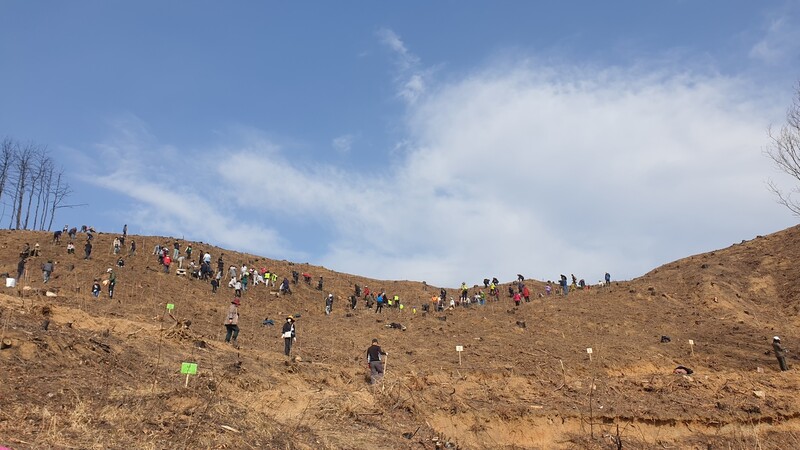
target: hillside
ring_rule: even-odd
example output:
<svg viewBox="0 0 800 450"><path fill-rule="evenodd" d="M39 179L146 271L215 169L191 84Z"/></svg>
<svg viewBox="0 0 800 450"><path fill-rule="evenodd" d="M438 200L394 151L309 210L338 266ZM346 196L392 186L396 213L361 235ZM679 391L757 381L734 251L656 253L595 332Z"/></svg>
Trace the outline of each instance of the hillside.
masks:
<svg viewBox="0 0 800 450"><path fill-rule="evenodd" d="M800 227L666 264L637 279L605 287L540 298L543 281L525 280L535 298L515 309L502 284L500 301L424 314L419 307L440 289L417 282L374 280L299 263L271 260L193 242L194 256L207 249L215 262L224 253L225 266L265 267L287 277L294 270L312 274L312 284L299 283L291 296L275 296L275 289L255 285L242 296L239 349L223 343L223 320L234 292L224 284L215 295L206 281L162 273L152 250L156 243L172 244L172 238L136 236L139 252L118 269L115 298L91 296L92 279L102 278L118 258L111 253L112 234L97 233L92 259L83 260L81 233L76 240L76 255L66 255L66 240L52 245L50 233L0 231L0 272L16 273L18 254L25 242L41 244L41 256L29 258L27 281L0 292L3 348L0 357L4 372L0 392L0 444L15 449L66 448L166 448L393 449L408 448L517 449L588 448L622 448L800 448L800 408L797 370L780 372L770 346L771 337L779 333L787 347L797 349L800 301L797 288ZM359 301L356 311L344 305L355 283L399 295L406 307L377 314ZM375 336L389 355L384 383L372 387L366 382L365 351ZM284 358L280 327L286 314L297 315L296 361ZM51 281L44 285L39 268L48 258L57 264ZM187 378L179 372L183 361L198 363L197 374ZM337 296L331 316L324 315L324 294ZM692 376L672 374L678 364L694 369ZM324 277L324 292L314 289L318 276ZM405 331L385 327L392 322L403 323ZM275 319L276 326L262 326L264 318ZM460 365L456 346L463 346ZM790 354L790 367L799 362Z"/></svg>

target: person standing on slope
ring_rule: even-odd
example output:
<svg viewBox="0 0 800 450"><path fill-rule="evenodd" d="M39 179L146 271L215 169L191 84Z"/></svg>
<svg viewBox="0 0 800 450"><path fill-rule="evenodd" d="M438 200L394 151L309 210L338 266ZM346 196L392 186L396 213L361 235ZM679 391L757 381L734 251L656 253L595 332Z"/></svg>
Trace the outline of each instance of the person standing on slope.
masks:
<svg viewBox="0 0 800 450"><path fill-rule="evenodd" d="M383 363L381 359L381 355L388 355L388 353L384 352L378 344L378 340L373 338L372 344L367 351L367 360L370 371L370 384L374 384L383 377L384 371Z"/></svg>
<svg viewBox="0 0 800 450"><path fill-rule="evenodd" d="M385 299L385 293L381 292L377 297L376 302L376 313L382 312L382 309L384 305Z"/></svg>
<svg viewBox="0 0 800 450"><path fill-rule="evenodd" d="M284 352L287 357L290 356L291 348L294 341L296 341L296 331L293 316L289 315L286 319L286 323L284 323L282 330L282 336L284 339L285 346L284 348Z"/></svg>
<svg viewBox="0 0 800 450"><path fill-rule="evenodd" d="M113 298L116 281L116 275L112 268L108 268L110 269L107 269L108 279L108 292L109 298Z"/></svg>
<svg viewBox="0 0 800 450"><path fill-rule="evenodd" d="M788 351L782 346L781 341L779 336L775 336L772 343L773 349L777 359L779 363L780 369L782 371L787 371L788 367L786 363L785 354Z"/></svg>
<svg viewBox="0 0 800 450"><path fill-rule="evenodd" d="M232 343L233 347L237 347L237 340L239 332L238 322L239 320L239 312L238 308L240 304L239 298L234 298L231 302L225 321L226 332L225 343Z"/></svg>
<svg viewBox="0 0 800 450"><path fill-rule="evenodd" d="M51 260L46 261L48 262L42 264L42 268L44 284L48 282L52 273L54 269L54 264Z"/></svg>
<svg viewBox="0 0 800 450"><path fill-rule="evenodd" d="M326 315L330 315L332 311L332 305L334 300L333 298L333 294L329 293L325 301L325 313Z"/></svg>

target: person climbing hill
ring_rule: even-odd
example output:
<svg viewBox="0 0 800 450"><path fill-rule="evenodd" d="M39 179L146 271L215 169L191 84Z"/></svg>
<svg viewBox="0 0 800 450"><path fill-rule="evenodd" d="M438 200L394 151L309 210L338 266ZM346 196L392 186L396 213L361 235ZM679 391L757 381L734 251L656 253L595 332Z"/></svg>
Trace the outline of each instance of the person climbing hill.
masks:
<svg viewBox="0 0 800 450"><path fill-rule="evenodd" d="M389 354L382 350L378 343L378 339L373 339L372 344L367 350L367 361L370 372L370 384L375 384L382 379L384 372L384 367L381 359L381 355L389 356L387 355Z"/></svg>
<svg viewBox="0 0 800 450"><path fill-rule="evenodd" d="M226 330L225 343L232 343L233 347L237 347L237 342L239 331L238 323L239 321L239 310L240 302L239 298L234 298L231 302L226 318L225 324Z"/></svg>

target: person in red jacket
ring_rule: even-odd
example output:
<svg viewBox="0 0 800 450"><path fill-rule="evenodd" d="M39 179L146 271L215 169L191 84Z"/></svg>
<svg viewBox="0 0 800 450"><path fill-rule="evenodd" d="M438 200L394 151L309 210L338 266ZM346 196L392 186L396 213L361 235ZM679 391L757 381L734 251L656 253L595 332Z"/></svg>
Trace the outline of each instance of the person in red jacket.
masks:
<svg viewBox="0 0 800 450"><path fill-rule="evenodd" d="M525 300L525 302L530 302L530 292L527 286L523 286L522 291L522 296Z"/></svg>
<svg viewBox="0 0 800 450"><path fill-rule="evenodd" d="M169 273L170 263L171 265L171 259L169 255L165 255L162 260L163 268L165 273Z"/></svg>
<svg viewBox="0 0 800 450"><path fill-rule="evenodd" d="M521 297L520 293L516 292L518 293L514 293L513 298L513 300L515 304L515 306L519 306L520 305Z"/></svg>

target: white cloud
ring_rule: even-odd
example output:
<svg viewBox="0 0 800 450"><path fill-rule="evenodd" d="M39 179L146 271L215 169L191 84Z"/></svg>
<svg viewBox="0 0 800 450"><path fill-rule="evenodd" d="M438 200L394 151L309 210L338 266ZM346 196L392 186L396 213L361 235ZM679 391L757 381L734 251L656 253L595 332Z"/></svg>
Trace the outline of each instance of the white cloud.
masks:
<svg viewBox="0 0 800 450"><path fill-rule="evenodd" d="M772 166L760 153L766 125L783 112L752 99L744 82L722 77L589 68L535 68L524 63L473 73L410 105L403 145L393 151L395 162L379 173L363 173L359 169L295 163L284 150L258 133L242 133L223 148L208 149L197 158L193 172L207 174L203 184L213 187L214 196L153 175L160 158L138 158L134 171L119 168L97 183L130 196L145 206L145 219L165 230L195 229L210 241L273 257L292 259L306 253L291 226L263 226L268 218L278 216L294 224L313 226L328 243L310 261L339 271L386 279L413 279L451 286L476 283L487 275L509 280L519 273L542 279L554 279L563 272L595 283L606 270L616 277L638 276L660 264L693 253L714 249L791 224L791 216L775 205L762 183ZM122 142L107 147L137 148L141 145ZM162 153L158 146L149 154Z"/></svg>
<svg viewBox="0 0 800 450"><path fill-rule="evenodd" d="M394 77L397 85L397 95L408 104L413 104L425 93L427 85L426 79L429 75L427 71L421 68L419 58L410 51L397 33L390 29L383 28L378 31L378 36L382 43L388 47L393 52L398 70Z"/></svg>
<svg viewBox="0 0 800 450"><path fill-rule="evenodd" d="M476 74L450 86L410 110L409 126L410 142L405 159L392 171L387 192L374 188L369 191L383 201L369 208L382 221L349 233L345 223L340 224L340 237L324 260L326 264L350 272L389 277L402 276L454 285L464 280L472 283L488 275L511 277L518 272L546 279L568 271L595 282L606 270L625 277L639 275L664 262L748 238L761 231L764 222L780 223L783 212L776 208L761 183L770 165L760 155L765 126L775 112L748 99L745 85L727 78L594 70L554 69L544 74L525 66Z"/></svg>
<svg viewBox="0 0 800 450"><path fill-rule="evenodd" d="M112 123L114 132L110 138L97 146L104 157L99 159L102 168L91 168L102 175L83 173L83 180L125 196L132 200L135 206L119 212L126 222L136 224L138 233L183 236L190 239L210 241L219 246L235 249L259 249L263 255L304 258L305 253L292 251L278 232L255 221L249 221L245 210L235 208L235 198L251 194L235 190L235 186L220 186L208 169L223 161L222 168L231 168L224 161L224 155L198 154L190 149L193 158L186 158L186 149L179 149L158 143L156 137L151 135L143 122L133 116ZM275 148L252 146L246 143L242 146L248 151L257 151L259 155L269 154Z"/></svg>
<svg viewBox="0 0 800 450"><path fill-rule="evenodd" d="M378 35L381 40L381 42L388 46L396 55L398 64L402 70L408 70L415 69L419 64L419 58L409 51L402 40L392 29L383 28L378 31Z"/></svg>
<svg viewBox="0 0 800 450"><path fill-rule="evenodd" d="M355 140L355 136L351 134L345 134L337 137L332 140L332 147L340 154L348 154L350 151Z"/></svg>
<svg viewBox="0 0 800 450"><path fill-rule="evenodd" d="M782 9L776 13L776 17L770 19L763 36L757 43L753 45L749 53L750 57L760 60L769 64L794 64L800 56L800 30L797 25L800 14L800 2L795 1L786 3Z"/></svg>

